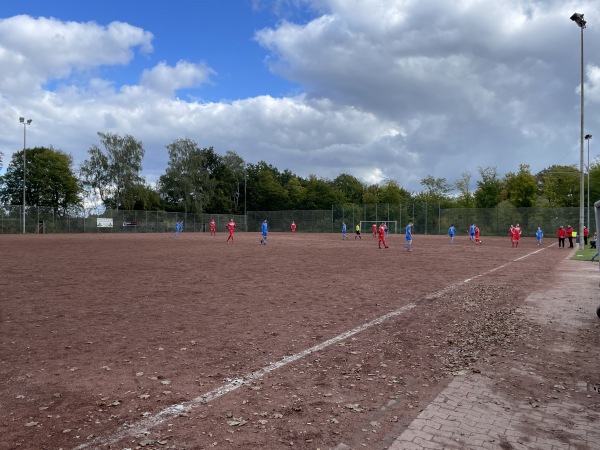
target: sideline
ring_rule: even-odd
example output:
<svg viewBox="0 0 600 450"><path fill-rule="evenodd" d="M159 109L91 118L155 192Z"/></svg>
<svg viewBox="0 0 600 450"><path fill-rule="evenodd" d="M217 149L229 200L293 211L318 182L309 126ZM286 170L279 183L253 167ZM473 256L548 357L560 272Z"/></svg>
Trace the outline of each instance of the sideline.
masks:
<svg viewBox="0 0 600 450"><path fill-rule="evenodd" d="M233 391L306 356L319 351L359 333L382 323L391 318L401 315L417 306L418 300L364 324L358 326L321 343L295 354L287 356L256 371L232 380L228 383L216 389L185 402L169 406L156 414L143 419L110 437L103 439L99 436L76 447L75 450L82 450L86 448L111 445L123 439L143 433L177 416L187 412L199 405L206 404ZM514 263L536 254L548 248L544 247L467 279L457 282L424 297L427 300L437 298L462 286L472 281L504 268Z"/></svg>

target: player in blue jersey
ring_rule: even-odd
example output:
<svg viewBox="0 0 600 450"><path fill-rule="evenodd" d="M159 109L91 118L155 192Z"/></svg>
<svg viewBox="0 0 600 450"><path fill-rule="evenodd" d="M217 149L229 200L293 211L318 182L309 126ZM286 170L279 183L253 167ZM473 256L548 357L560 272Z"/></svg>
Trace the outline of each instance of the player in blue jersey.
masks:
<svg viewBox="0 0 600 450"><path fill-rule="evenodd" d="M450 228L449 226L448 233L450 237L450 243L453 244L454 242L454 238L456 233L456 229L454 225L452 224Z"/></svg>
<svg viewBox="0 0 600 450"><path fill-rule="evenodd" d="M265 219L261 225L262 235L261 241L260 241L262 245L266 245L267 241L268 230L268 226L267 219Z"/></svg>
<svg viewBox="0 0 600 450"><path fill-rule="evenodd" d="M183 221L177 221L175 227L175 236L177 237L183 230Z"/></svg>
<svg viewBox="0 0 600 450"><path fill-rule="evenodd" d="M405 232L405 236L407 243L406 247L408 252L412 252L411 245L412 247L412 229L413 225L412 221L410 221L407 226Z"/></svg>
<svg viewBox="0 0 600 450"><path fill-rule="evenodd" d="M475 242L475 238L476 228L475 224L471 224L469 227L469 239L473 242Z"/></svg>
<svg viewBox="0 0 600 450"><path fill-rule="evenodd" d="M346 234L347 232L347 226L345 222L343 222L342 227L342 238L343 240L347 240L348 239Z"/></svg>
<svg viewBox="0 0 600 450"><path fill-rule="evenodd" d="M543 236L543 232L539 226L536 231L536 235L538 246L541 245Z"/></svg>

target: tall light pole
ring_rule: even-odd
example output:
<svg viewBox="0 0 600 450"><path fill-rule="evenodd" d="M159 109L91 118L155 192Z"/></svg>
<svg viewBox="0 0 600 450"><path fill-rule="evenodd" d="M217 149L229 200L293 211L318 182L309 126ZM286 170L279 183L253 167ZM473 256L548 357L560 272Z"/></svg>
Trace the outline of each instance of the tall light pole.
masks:
<svg viewBox="0 0 600 450"><path fill-rule="evenodd" d="M23 125L24 134L23 137L24 144L23 145L23 191L22 214L22 233L25 234L26 212L25 213L26 205L26 127L32 123L32 119L25 119L24 117L20 117L19 120Z"/></svg>
<svg viewBox="0 0 600 450"><path fill-rule="evenodd" d="M586 25L586 21L584 19L584 15L579 13L575 13L569 18L573 21L580 27L581 31L581 104L580 108L581 112L580 143L580 219L578 237L579 235L579 249L583 251L583 237L584 215L584 133L584 56L584 46L583 31Z"/></svg>
<svg viewBox="0 0 600 450"><path fill-rule="evenodd" d="M587 228L589 233L590 227L590 164L589 159L590 155L589 146L590 145L589 141L591 140L592 136L591 134L587 134L584 138L587 142L588 151L587 152Z"/></svg>

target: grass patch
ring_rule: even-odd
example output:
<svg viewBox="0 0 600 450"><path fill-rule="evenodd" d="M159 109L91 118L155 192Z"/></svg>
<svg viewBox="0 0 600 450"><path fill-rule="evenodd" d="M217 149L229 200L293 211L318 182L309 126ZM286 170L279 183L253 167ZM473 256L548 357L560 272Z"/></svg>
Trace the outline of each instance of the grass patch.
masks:
<svg viewBox="0 0 600 450"><path fill-rule="evenodd" d="M582 251L578 249L576 250L572 259L586 261L590 261L592 257L596 254L597 250L598 249L590 249L589 247L585 247ZM596 258L597 262L598 258ZM576 245L578 244L573 244Z"/></svg>

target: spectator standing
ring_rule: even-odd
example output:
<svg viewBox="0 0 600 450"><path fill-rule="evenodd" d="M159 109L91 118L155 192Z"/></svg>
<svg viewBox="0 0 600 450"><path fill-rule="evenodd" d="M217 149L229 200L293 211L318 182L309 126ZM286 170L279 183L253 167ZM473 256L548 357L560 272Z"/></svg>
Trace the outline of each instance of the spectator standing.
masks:
<svg viewBox="0 0 600 450"><path fill-rule="evenodd" d="M567 235L567 232L562 225L561 225L558 230L557 234L558 238L559 248L564 248L565 246L565 239Z"/></svg>
<svg viewBox="0 0 600 450"><path fill-rule="evenodd" d="M569 248L574 248L573 243L573 234L574 230L572 226L570 225L568 225L566 230L568 241L569 239Z"/></svg>

